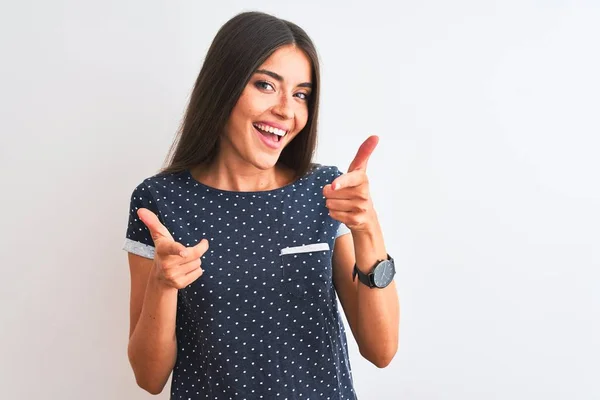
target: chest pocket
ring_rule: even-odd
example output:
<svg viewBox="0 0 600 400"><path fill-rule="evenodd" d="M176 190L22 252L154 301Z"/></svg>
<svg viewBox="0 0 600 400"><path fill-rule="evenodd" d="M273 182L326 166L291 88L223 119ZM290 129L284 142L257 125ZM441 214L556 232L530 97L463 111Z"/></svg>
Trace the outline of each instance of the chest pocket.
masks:
<svg viewBox="0 0 600 400"><path fill-rule="evenodd" d="M332 250L327 242L313 243L299 246L287 247L281 249L280 256L282 266L284 285L294 295L301 298L317 297L332 284Z"/></svg>

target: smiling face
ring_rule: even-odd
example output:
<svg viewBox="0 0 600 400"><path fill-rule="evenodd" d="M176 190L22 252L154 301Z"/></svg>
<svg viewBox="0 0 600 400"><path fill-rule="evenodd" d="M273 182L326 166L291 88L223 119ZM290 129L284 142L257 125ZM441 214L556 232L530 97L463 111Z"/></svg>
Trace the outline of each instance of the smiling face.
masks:
<svg viewBox="0 0 600 400"><path fill-rule="evenodd" d="M294 139L307 123L309 112L308 104L311 91L311 80L312 70L310 61L303 51L291 45L276 50L253 74L233 109L222 136L219 157L241 168L253 167L264 170L274 167L284 147Z"/></svg>

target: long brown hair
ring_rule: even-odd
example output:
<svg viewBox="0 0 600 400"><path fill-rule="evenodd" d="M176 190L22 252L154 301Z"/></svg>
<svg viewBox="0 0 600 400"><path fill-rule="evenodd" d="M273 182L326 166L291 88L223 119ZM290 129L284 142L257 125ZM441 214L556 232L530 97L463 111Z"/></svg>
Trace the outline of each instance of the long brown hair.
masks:
<svg viewBox="0 0 600 400"><path fill-rule="evenodd" d="M202 163L210 163L215 157L219 149L219 139L226 123L233 109L252 75L274 51L283 46L294 45L306 54L312 65L312 90L308 106L310 110L305 128L283 149L278 162L294 170L298 176L304 175L309 169L316 146L320 79L318 56L315 48L311 40L303 29L291 22L260 12L244 12L235 16L224 24L217 33L210 47L198 76L181 126L171 147L161 173L180 172Z"/></svg>

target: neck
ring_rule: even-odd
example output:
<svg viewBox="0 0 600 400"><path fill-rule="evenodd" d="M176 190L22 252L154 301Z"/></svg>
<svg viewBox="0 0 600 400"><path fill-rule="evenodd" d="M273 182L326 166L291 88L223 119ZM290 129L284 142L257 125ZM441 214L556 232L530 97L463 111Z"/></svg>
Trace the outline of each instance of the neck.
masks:
<svg viewBox="0 0 600 400"><path fill-rule="evenodd" d="M276 189L284 186L292 182L294 178L294 171L284 167L277 165L264 171L253 166L248 166L244 167L224 162L218 159L213 162L214 163L201 165L191 169L192 176L198 181L208 186L221 190L244 192L264 191Z"/></svg>

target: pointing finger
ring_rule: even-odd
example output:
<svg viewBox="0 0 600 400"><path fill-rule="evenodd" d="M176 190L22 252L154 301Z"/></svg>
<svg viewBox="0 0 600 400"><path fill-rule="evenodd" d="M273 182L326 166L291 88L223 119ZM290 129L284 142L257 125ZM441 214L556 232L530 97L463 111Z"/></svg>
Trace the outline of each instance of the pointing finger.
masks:
<svg viewBox="0 0 600 400"><path fill-rule="evenodd" d="M185 261L189 261L200 258L208 250L209 246L208 240L202 239L198 244L193 247L185 249L180 255L185 258Z"/></svg>
<svg viewBox="0 0 600 400"><path fill-rule="evenodd" d="M185 257L188 250L183 244L173 241L159 241L159 242L156 246L156 252L162 256L174 256L179 255L177 256Z"/></svg>
<svg viewBox="0 0 600 400"><path fill-rule="evenodd" d="M377 145L379 140L378 136L374 135L366 139L359 148L355 157L351 163L348 172L351 172L357 170L366 170L367 165L369 158Z"/></svg>

